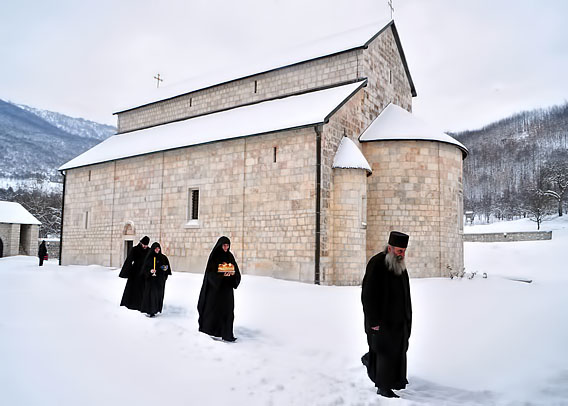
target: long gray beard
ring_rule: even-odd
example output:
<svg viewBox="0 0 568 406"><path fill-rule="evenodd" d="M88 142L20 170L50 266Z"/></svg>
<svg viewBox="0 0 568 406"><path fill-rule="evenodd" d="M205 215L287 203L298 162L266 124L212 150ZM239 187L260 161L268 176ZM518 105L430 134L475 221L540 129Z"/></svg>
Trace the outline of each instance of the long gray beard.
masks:
<svg viewBox="0 0 568 406"><path fill-rule="evenodd" d="M404 258L399 260L395 254L391 252L391 253L387 252L385 258L385 263L387 267L387 269L395 274L395 275L400 276L405 269L406 271L406 267L405 263Z"/></svg>

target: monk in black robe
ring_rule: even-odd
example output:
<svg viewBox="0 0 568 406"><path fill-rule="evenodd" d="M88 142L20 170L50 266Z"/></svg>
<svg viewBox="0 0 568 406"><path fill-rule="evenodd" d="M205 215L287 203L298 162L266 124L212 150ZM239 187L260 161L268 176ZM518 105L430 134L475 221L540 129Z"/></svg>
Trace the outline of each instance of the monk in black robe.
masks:
<svg viewBox="0 0 568 406"><path fill-rule="evenodd" d="M43 266L43 262L46 258L48 255L48 253L45 240L42 240L42 242L40 245L38 250L39 266Z"/></svg>
<svg viewBox="0 0 568 406"><path fill-rule="evenodd" d="M120 305L132 310L140 310L144 288L144 279L141 274L142 265L148 252L149 236L144 236L137 245L130 250L119 274L119 277L128 279L125 287Z"/></svg>
<svg viewBox="0 0 568 406"><path fill-rule="evenodd" d="M392 389L404 389L408 383L407 378L407 361L406 354L411 331L412 313L409 283L409 279L404 260L405 253L408 242L408 235L394 231L390 233L389 242L385 251L378 254L371 258L367 266L362 285L362 299L365 330L370 351L360 359L366 367L368 375L378 389L377 393L382 396L394 398L399 396L394 393Z"/></svg>
<svg viewBox="0 0 568 406"><path fill-rule="evenodd" d="M145 283L140 312L147 313L150 317L154 317L158 313L162 312L166 281L171 272L169 261L166 256L161 253L161 248L159 242L154 242L151 247L146 257L143 265L141 274L144 279Z"/></svg>
<svg viewBox="0 0 568 406"><path fill-rule="evenodd" d="M215 338L220 338L231 343L236 340L233 334L234 310L234 291L239 285L241 278L240 271L233 255L230 251L230 239L224 236L218 240L209 256L197 306L199 314L199 330Z"/></svg>

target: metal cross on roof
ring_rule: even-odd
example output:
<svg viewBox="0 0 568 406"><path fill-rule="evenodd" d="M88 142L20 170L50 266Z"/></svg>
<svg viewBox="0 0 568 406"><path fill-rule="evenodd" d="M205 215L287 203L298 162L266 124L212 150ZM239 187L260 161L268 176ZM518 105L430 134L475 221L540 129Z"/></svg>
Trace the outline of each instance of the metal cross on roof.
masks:
<svg viewBox="0 0 568 406"><path fill-rule="evenodd" d="M157 88L159 88L160 81L161 83L163 80L160 76L159 72L156 77L155 75L154 78L155 79L157 80Z"/></svg>
<svg viewBox="0 0 568 406"><path fill-rule="evenodd" d="M388 0L388 5L391 11L391 21L393 18L394 8L393 4L393 0Z"/></svg>

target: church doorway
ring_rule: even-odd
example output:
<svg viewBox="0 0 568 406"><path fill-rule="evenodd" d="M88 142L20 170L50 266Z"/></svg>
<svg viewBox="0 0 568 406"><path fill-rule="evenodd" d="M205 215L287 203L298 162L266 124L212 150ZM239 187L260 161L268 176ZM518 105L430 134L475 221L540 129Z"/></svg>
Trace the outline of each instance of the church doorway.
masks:
<svg viewBox="0 0 568 406"><path fill-rule="evenodd" d="M126 259L129 253L133 246L133 240L125 240L124 243L124 258Z"/></svg>

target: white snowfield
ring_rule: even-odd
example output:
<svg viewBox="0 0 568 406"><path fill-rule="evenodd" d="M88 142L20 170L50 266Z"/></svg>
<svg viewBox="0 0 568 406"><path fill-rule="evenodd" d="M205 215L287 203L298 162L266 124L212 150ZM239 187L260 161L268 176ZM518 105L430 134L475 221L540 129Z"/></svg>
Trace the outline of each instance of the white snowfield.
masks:
<svg viewBox="0 0 568 406"><path fill-rule="evenodd" d="M469 405L568 405L568 228L567 216L542 225L554 231L552 241L505 243L466 243L466 272L479 272L473 279L411 279L414 320L408 357L409 387L399 393L402 399L379 398L359 359L366 350L359 287L319 286L246 275L236 292L235 333L239 340L234 344L220 343L198 332L196 305L203 275L175 272L167 282L164 313L153 319L119 306L125 280L118 278L118 270L97 266L58 266L51 259L40 269L34 257L0 258L0 404L5 405L98 405ZM524 228L528 221L508 222L507 228ZM508 280L510 276L531 278L531 284ZM407 255L412 256L412 238Z"/></svg>

